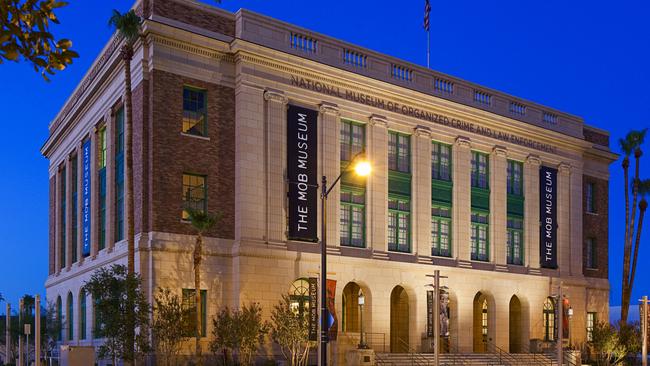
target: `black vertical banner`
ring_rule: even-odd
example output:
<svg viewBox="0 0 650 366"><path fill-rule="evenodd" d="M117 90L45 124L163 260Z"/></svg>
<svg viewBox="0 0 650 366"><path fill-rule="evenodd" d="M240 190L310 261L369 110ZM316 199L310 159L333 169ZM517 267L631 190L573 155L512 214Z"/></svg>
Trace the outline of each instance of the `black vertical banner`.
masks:
<svg viewBox="0 0 650 366"><path fill-rule="evenodd" d="M318 192L317 161L317 111L296 106L289 105L287 113L287 167L288 191L288 238L294 240L317 242L317 214Z"/></svg>
<svg viewBox="0 0 650 366"><path fill-rule="evenodd" d="M540 267L556 269L558 267L557 262L557 196L557 169L542 166L540 170L540 219L541 223L540 228Z"/></svg>
<svg viewBox="0 0 650 366"><path fill-rule="evenodd" d="M316 278L310 277L308 281L309 285L309 341L318 341L319 337L318 326L319 328L318 303L318 279Z"/></svg>
<svg viewBox="0 0 650 366"><path fill-rule="evenodd" d="M434 291L427 291L427 337L434 337L434 322L433 324L434 318Z"/></svg>

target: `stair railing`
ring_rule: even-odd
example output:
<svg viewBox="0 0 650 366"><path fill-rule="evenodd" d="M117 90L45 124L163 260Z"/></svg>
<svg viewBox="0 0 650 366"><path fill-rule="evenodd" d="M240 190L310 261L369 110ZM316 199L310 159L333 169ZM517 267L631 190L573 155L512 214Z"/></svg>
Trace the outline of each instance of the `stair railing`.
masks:
<svg viewBox="0 0 650 366"><path fill-rule="evenodd" d="M425 357L423 356L411 347L410 344L401 339L402 338L397 337L398 343L404 349L409 353L411 360L411 365L428 366L429 364L429 360Z"/></svg>

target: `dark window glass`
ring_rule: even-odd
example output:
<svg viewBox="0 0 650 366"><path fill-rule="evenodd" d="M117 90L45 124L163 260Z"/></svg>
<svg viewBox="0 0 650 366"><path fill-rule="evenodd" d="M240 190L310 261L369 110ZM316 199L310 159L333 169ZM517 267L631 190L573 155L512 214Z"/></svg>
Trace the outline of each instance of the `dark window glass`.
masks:
<svg viewBox="0 0 650 366"><path fill-rule="evenodd" d="M507 264L523 265L523 220L516 218L508 217L507 222Z"/></svg>
<svg viewBox="0 0 650 366"><path fill-rule="evenodd" d="M184 86L183 91L183 111L182 132L194 135L202 136L206 136L207 122L206 91Z"/></svg>
<svg viewBox="0 0 650 366"><path fill-rule="evenodd" d="M205 212L207 208L207 200L206 177L201 175L183 174L182 190L183 194L182 196L183 206L182 219L185 220L189 219L188 209Z"/></svg>
<svg viewBox="0 0 650 366"><path fill-rule="evenodd" d="M78 212L78 170L78 160L76 155L72 160L72 195L71 200L72 208L71 206L72 234L71 240L72 244L72 250L71 255L72 263L77 263L77 254L78 220L77 216Z"/></svg>
<svg viewBox="0 0 650 366"><path fill-rule="evenodd" d="M509 160L507 168L507 193L510 194L519 196L523 195L523 164L515 161Z"/></svg>
<svg viewBox="0 0 650 366"><path fill-rule="evenodd" d="M351 189L350 187L342 186L341 191L340 214L340 244L344 246L365 247L365 191Z"/></svg>
<svg viewBox="0 0 650 366"><path fill-rule="evenodd" d="M340 139L341 157L340 156L341 161L349 161L352 159L364 149L365 145L365 126L360 124L344 120L341 123Z"/></svg>
<svg viewBox="0 0 650 366"><path fill-rule="evenodd" d="M60 204L61 210L61 224L60 229L61 233L60 254L60 268L64 268L66 265L66 254L67 238L66 234L67 218L67 200L66 196L67 188L67 172L65 167L63 167L60 174L61 180L61 200Z"/></svg>
<svg viewBox="0 0 650 366"><path fill-rule="evenodd" d="M183 309L188 310L189 319L187 323L189 328L185 330L185 335L188 337L194 337L196 334L196 325L197 311L195 289L182 289L182 305ZM201 337L206 337L207 313L206 309L207 303L207 290L200 290L201 312Z"/></svg>
<svg viewBox="0 0 650 366"><path fill-rule="evenodd" d="M593 269L597 268L597 253L596 240L593 238L588 238L586 241L586 247L587 253L586 257L587 261L587 267Z"/></svg>
<svg viewBox="0 0 650 366"><path fill-rule="evenodd" d="M451 147L448 145L435 142L432 145L432 179L447 181L451 181Z"/></svg>
<svg viewBox="0 0 650 366"><path fill-rule="evenodd" d="M595 188L593 183L588 183L585 189L586 189L585 193L586 197L586 211L590 213L594 213L596 212L595 203L595 199L594 194Z"/></svg>
<svg viewBox="0 0 650 366"><path fill-rule="evenodd" d="M86 340L86 293L83 291L81 291L79 300L80 302L80 327L79 331L80 337L78 337L82 340Z"/></svg>
<svg viewBox="0 0 650 366"><path fill-rule="evenodd" d="M124 239L125 196L124 187L125 189L124 181L125 177L124 156L124 109L120 108L116 113L115 124L115 154L114 158L115 164L115 243Z"/></svg>
<svg viewBox="0 0 650 366"><path fill-rule="evenodd" d="M473 151L472 153L471 182L472 187L479 188L487 189L489 186L489 167L488 156L489 155Z"/></svg>
<svg viewBox="0 0 650 366"><path fill-rule="evenodd" d="M407 253L411 251L410 244L410 200L403 198L389 198L388 235L388 248L390 251L405 252Z"/></svg>
<svg viewBox="0 0 650 366"><path fill-rule="evenodd" d="M431 229L431 254L434 256L440 256L451 257L451 207L432 206Z"/></svg>
<svg viewBox="0 0 650 366"><path fill-rule="evenodd" d="M489 215L472 211L471 234L471 259L481 261L489 261L489 242L488 238L489 228Z"/></svg>
<svg viewBox="0 0 650 366"><path fill-rule="evenodd" d="M410 171L410 136L400 134L393 132L389 132L388 150L389 166L390 170L409 173Z"/></svg>

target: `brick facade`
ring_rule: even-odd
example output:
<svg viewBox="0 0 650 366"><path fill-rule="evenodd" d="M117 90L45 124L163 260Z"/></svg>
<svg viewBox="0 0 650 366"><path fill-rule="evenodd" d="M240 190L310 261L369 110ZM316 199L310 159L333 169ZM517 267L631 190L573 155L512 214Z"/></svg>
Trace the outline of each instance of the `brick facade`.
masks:
<svg viewBox="0 0 650 366"><path fill-rule="evenodd" d="M608 201L608 181L590 176L583 175L583 192L586 192L586 188L588 184L594 184L594 193L595 213L587 212L587 196L583 193L583 272L586 277L608 278ZM597 254L596 257L596 268L588 268L587 263L587 246L586 244L588 239L592 239L596 241Z"/></svg>
<svg viewBox="0 0 650 366"><path fill-rule="evenodd" d="M153 0L153 15L162 16L168 18L210 31L233 37L235 36L235 22L234 17L228 17L219 14L214 10L207 12L207 8L199 9L198 5L174 1L157 0Z"/></svg>

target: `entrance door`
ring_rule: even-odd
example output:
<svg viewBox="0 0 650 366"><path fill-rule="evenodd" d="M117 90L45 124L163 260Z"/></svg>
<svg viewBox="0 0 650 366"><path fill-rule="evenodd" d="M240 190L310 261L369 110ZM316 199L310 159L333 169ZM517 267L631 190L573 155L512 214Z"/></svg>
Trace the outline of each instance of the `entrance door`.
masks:
<svg viewBox="0 0 650 366"><path fill-rule="evenodd" d="M522 323L521 304L517 296L513 296L510 301L509 308L509 353L520 353L522 350Z"/></svg>
<svg viewBox="0 0 650 366"><path fill-rule="evenodd" d="M487 352L489 326L491 326L488 321L488 300L486 296L480 292L476 294L474 299L473 310L473 351L476 353L483 353Z"/></svg>
<svg viewBox="0 0 650 366"><path fill-rule="evenodd" d="M409 302L408 295L402 286L396 286L393 290L391 294L390 325L390 349L392 353L405 353L409 351Z"/></svg>

